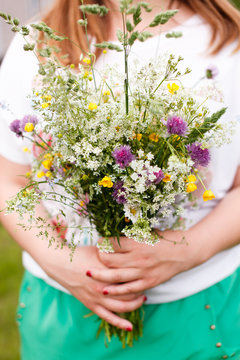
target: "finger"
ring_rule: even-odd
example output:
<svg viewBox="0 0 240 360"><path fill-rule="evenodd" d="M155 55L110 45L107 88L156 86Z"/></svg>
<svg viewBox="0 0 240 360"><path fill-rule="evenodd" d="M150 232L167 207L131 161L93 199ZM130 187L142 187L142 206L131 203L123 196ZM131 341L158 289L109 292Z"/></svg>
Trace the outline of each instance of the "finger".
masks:
<svg viewBox="0 0 240 360"><path fill-rule="evenodd" d="M113 299L124 301L130 301L136 299L142 295L144 294L141 292L137 292L139 293L135 293L122 295L111 296L112 300ZM104 296L105 294L107 298L108 296L108 295L105 291Z"/></svg>
<svg viewBox="0 0 240 360"><path fill-rule="evenodd" d="M121 318L113 313L102 306L100 305L96 305L92 310L93 312L101 318L106 321L110 324L124 330L131 331L132 331L133 327L132 323L129 321L125 319Z"/></svg>
<svg viewBox="0 0 240 360"><path fill-rule="evenodd" d="M103 292L103 294L106 294L110 296L114 296L130 294L140 292L142 292L148 289L149 287L143 279L139 280L138 280L117 285L111 285L104 287Z"/></svg>
<svg viewBox="0 0 240 360"><path fill-rule="evenodd" d="M139 273L140 273L139 269L135 268L124 268L120 269L92 269L87 271L85 275L90 276L95 280L103 282L112 284L119 283L127 282L135 280L139 278Z"/></svg>
<svg viewBox="0 0 240 360"><path fill-rule="evenodd" d="M129 301L125 301L115 300L111 298L106 298L103 304L107 309L117 313L121 313L130 312L135 310L142 306L143 304L146 300L146 296L144 294L136 299Z"/></svg>
<svg viewBox="0 0 240 360"><path fill-rule="evenodd" d="M99 252L99 260L106 266L110 268L112 267L112 268L126 267L126 262L124 256L128 256L127 255L125 252L123 257L123 253L112 253L110 254L102 252Z"/></svg>

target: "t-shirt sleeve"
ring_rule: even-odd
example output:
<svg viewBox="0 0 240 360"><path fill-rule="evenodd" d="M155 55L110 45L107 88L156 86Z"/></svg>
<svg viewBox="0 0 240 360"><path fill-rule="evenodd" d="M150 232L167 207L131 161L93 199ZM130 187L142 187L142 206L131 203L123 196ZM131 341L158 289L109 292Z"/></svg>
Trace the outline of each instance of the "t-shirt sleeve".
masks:
<svg viewBox="0 0 240 360"><path fill-rule="evenodd" d="M38 70L37 61L33 53L24 51L23 48L24 41L21 36L17 34L11 44L4 58L0 71L0 154L11 161L20 164L27 164L30 162L30 158L29 154L23 151L24 147L28 147L30 142L17 137L9 128L11 122L16 119L21 119L23 116L34 113L31 107L31 102L27 95L31 95L33 79Z"/></svg>

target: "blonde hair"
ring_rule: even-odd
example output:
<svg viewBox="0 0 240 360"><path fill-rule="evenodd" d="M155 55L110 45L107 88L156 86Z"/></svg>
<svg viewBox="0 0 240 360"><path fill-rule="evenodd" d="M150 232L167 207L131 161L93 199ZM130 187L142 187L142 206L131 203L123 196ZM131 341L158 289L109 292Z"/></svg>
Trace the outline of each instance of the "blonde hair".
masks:
<svg viewBox="0 0 240 360"><path fill-rule="evenodd" d="M237 41L235 52L240 50L240 12L232 6L228 0L172 0L171 3L183 4L191 9L202 17L210 26L212 30L212 36L210 40L211 53L216 54L225 46L232 42ZM66 35L71 41L66 40L57 44L61 49L63 54L68 54L67 58L61 61L67 64L79 64L80 54L88 51L87 39L83 27L78 24L77 20L82 19L83 15L79 7L81 3L79 0L56 0L52 8L43 19L46 24L58 32L56 33ZM88 34L98 42L107 41L111 32L112 27L111 18L111 11L116 10L113 0L88 0L83 3L88 4L96 3L107 6L110 10L108 14L102 17L91 15L86 15L88 20ZM97 49L96 56L99 56L101 50ZM74 45L73 42L78 44L79 48Z"/></svg>

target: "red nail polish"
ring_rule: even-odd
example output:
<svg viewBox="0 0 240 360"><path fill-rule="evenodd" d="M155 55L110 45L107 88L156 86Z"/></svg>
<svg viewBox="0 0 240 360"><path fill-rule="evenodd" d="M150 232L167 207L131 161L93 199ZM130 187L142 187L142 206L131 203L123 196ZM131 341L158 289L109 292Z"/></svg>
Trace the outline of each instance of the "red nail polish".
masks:
<svg viewBox="0 0 240 360"><path fill-rule="evenodd" d="M92 277L92 275L91 271L87 271L86 274L87 276Z"/></svg>
<svg viewBox="0 0 240 360"><path fill-rule="evenodd" d="M103 293L103 295L108 295L110 293L106 290L104 290Z"/></svg>
<svg viewBox="0 0 240 360"><path fill-rule="evenodd" d="M126 330L127 331L131 332L133 329L131 327L127 327Z"/></svg>
<svg viewBox="0 0 240 360"><path fill-rule="evenodd" d="M147 301L147 296L144 296L143 300L144 302Z"/></svg>

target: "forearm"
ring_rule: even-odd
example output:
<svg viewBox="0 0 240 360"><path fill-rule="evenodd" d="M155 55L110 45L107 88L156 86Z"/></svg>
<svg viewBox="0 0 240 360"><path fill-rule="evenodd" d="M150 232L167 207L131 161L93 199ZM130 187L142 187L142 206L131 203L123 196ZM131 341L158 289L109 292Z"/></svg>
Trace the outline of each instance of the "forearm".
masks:
<svg viewBox="0 0 240 360"><path fill-rule="evenodd" d="M202 242L202 251L204 251L207 259L222 251L230 248L240 243L240 187L236 187L230 191L218 205L202 220L190 229L189 234L189 239L198 239L198 241Z"/></svg>
<svg viewBox="0 0 240 360"><path fill-rule="evenodd" d="M29 253L34 259L46 272L51 271L51 266L56 266L60 256L61 258L61 262L66 263L66 266L70 261L70 257L66 254L70 255L70 251L66 246L62 249L56 249L56 246L49 247L49 242L37 236L39 232L39 229L33 227L31 230L25 231L22 227L17 225L20 221L17 214L10 214L6 216L4 212L0 212L0 220L3 225L9 233L21 247L23 249ZM6 200L8 200L18 192L21 186L21 185L14 181L9 181L1 184L0 195L0 209L4 209L6 206ZM42 218L46 218L46 213L43 207L39 206L37 209L37 216L41 216ZM48 229L49 235L54 237L59 242L58 235L53 229ZM58 258L57 263L55 260Z"/></svg>

